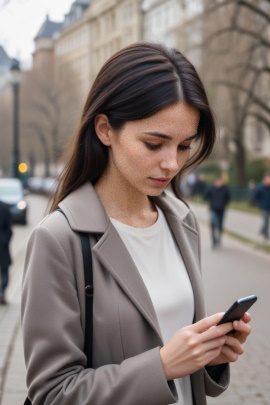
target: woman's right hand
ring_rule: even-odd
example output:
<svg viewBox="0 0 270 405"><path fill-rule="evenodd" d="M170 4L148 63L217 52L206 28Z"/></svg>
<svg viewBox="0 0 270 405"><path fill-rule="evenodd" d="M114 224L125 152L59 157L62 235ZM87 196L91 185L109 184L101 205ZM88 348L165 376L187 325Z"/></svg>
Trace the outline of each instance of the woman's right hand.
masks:
<svg viewBox="0 0 270 405"><path fill-rule="evenodd" d="M224 314L225 313L218 313L211 316L207 317L192 325L183 328L176 332L172 337L160 350L160 354L165 374L167 381L171 380L189 375L197 371L219 356L221 350L227 339L226 334L233 329L232 322L230 322L217 326L217 324Z"/></svg>

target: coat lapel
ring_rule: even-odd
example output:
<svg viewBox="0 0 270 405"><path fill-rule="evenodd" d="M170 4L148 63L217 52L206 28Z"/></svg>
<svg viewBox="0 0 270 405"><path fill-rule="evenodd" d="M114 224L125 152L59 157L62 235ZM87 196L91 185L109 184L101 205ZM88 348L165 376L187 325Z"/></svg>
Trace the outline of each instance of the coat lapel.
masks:
<svg viewBox="0 0 270 405"><path fill-rule="evenodd" d="M198 249L199 239L197 234L184 223L171 214L167 214L166 217L174 236L180 251L187 270L193 291L195 307L195 311L194 322L202 316L200 314L204 313L204 305L201 274L198 259Z"/></svg>
<svg viewBox="0 0 270 405"><path fill-rule="evenodd" d="M147 289L139 272L132 258L118 233L112 224L110 223L107 230L97 244L93 248L92 250L102 264L112 275L125 292L130 299L155 331L159 337L160 344L163 345L161 333L155 310Z"/></svg>

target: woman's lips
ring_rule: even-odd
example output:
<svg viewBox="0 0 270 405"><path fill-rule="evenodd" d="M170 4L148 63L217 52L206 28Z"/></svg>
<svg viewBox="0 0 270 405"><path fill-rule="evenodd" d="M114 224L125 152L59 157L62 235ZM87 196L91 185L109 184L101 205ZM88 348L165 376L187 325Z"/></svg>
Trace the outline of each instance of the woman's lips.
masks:
<svg viewBox="0 0 270 405"><path fill-rule="evenodd" d="M170 180L169 178L150 178L154 183L156 185L161 187L166 185Z"/></svg>

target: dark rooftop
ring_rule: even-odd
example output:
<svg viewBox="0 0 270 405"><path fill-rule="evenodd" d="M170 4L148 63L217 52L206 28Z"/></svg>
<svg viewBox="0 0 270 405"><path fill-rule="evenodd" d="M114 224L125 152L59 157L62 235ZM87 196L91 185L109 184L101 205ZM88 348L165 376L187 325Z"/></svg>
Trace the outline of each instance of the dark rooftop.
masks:
<svg viewBox="0 0 270 405"><path fill-rule="evenodd" d="M90 6L91 0L75 0L76 5L77 4L84 5L88 6L89 4Z"/></svg>
<svg viewBox="0 0 270 405"><path fill-rule="evenodd" d="M86 9L90 6L91 2L91 0L75 0L72 4L69 13L65 15L65 19L63 25L63 27L67 27L68 26L74 22L80 19L84 13Z"/></svg>
<svg viewBox="0 0 270 405"><path fill-rule="evenodd" d="M3 67L10 67L11 61L11 57L10 59L3 47L0 44L0 66Z"/></svg>
<svg viewBox="0 0 270 405"><path fill-rule="evenodd" d="M60 23L51 21L47 15L46 19L39 30L35 38L35 39L44 37L47 38L52 38L55 32L58 32L61 28L63 23L61 21Z"/></svg>

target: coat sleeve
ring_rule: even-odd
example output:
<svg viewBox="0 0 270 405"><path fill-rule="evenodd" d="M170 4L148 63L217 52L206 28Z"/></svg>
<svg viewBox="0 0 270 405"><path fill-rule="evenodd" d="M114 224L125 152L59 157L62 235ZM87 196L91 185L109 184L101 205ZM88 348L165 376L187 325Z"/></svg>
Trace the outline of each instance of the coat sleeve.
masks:
<svg viewBox="0 0 270 405"><path fill-rule="evenodd" d="M221 394L228 388L230 379L230 369L229 364L223 364L221 365L208 367L204 367L204 376L205 392L207 396L215 397ZM199 223L193 211L191 210L192 215L194 220L194 224L199 236L199 246L198 250L200 266L201 266L201 249L200 230Z"/></svg>
<svg viewBox="0 0 270 405"><path fill-rule="evenodd" d="M81 323L79 302L77 294L74 270L62 246L53 233L44 226L40 225L33 232L28 243L23 281L22 296L22 324L25 360L26 364L28 393L33 405L68 405L72 404L89 405L110 405L114 404L121 405L164 405L177 402L177 396L174 385L166 381L159 353L160 348L157 347L131 358L125 360L120 364L110 364L94 369L86 369L86 357L83 351L84 341L84 335Z"/></svg>
<svg viewBox="0 0 270 405"><path fill-rule="evenodd" d="M231 199L231 194L229 189L227 186L226 192L227 190L226 195L226 205L228 205Z"/></svg>
<svg viewBox="0 0 270 405"><path fill-rule="evenodd" d="M7 248L11 239L12 235L12 219L10 211L7 205L4 208L4 221L3 228L4 226L4 231L2 234L3 238L2 242L4 246L5 247Z"/></svg>
<svg viewBox="0 0 270 405"><path fill-rule="evenodd" d="M256 186L253 192L253 195L252 195L254 202L258 205L260 204L261 196L261 184L260 184Z"/></svg>
<svg viewBox="0 0 270 405"><path fill-rule="evenodd" d="M12 219L10 211L8 210L6 221L7 237L7 245L9 244L12 236Z"/></svg>

